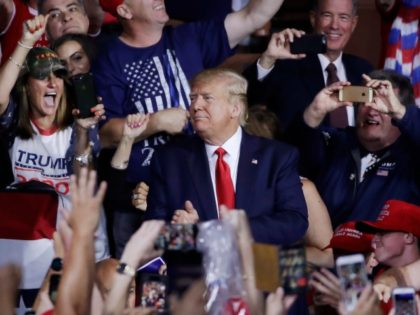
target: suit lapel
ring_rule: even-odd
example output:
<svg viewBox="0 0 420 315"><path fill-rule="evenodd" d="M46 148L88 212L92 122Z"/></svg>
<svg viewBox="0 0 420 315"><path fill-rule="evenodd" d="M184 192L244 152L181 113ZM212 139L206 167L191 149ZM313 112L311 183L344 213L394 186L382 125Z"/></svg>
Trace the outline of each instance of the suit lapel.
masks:
<svg viewBox="0 0 420 315"><path fill-rule="evenodd" d="M302 78L304 85L309 92L307 95L316 95L319 91L325 87L324 78L319 60L317 56L312 54L307 56L306 58L302 59L300 73L300 77Z"/></svg>
<svg viewBox="0 0 420 315"><path fill-rule="evenodd" d="M241 144L239 160L237 174L236 186L235 201L236 208L243 209L251 209L253 208L255 192L255 185L257 177L257 173L259 160L255 148L257 144L254 142L252 137L244 132L243 133Z"/></svg>
<svg viewBox="0 0 420 315"><path fill-rule="evenodd" d="M204 142L196 135L192 144L191 154L188 163L193 186L197 194L198 205L194 205L198 211L201 221L215 219L217 218L217 213L216 202L215 202L208 161L205 149Z"/></svg>
<svg viewBox="0 0 420 315"><path fill-rule="evenodd" d="M361 84L360 83L362 79L360 74L359 71L353 71L356 69L352 69L351 65L349 65L349 61L347 55L343 54L342 59L342 60L345 70L347 78L347 80L353 84L353 85L357 84Z"/></svg>

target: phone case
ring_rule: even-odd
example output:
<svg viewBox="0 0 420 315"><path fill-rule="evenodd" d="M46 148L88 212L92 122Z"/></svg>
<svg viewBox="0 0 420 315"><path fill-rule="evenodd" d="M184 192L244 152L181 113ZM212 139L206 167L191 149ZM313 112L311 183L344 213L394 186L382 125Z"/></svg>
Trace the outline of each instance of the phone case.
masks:
<svg viewBox="0 0 420 315"><path fill-rule="evenodd" d="M89 110L98 104L96 94L93 77L91 73L85 73L87 74L82 74L74 76L71 79L73 87L74 95L76 104L76 108L80 109L79 117L84 118L90 117L94 114Z"/></svg>
<svg viewBox="0 0 420 315"><path fill-rule="evenodd" d="M290 43L290 50L292 54L310 54L325 53L327 48L327 43L325 35L315 34L311 34L309 35L305 35L299 38L296 37L292 43Z"/></svg>
<svg viewBox="0 0 420 315"><path fill-rule="evenodd" d="M373 96L373 92L372 88L370 88L363 86L344 86L339 92L339 101L345 101L361 103L372 102Z"/></svg>
<svg viewBox="0 0 420 315"><path fill-rule="evenodd" d="M363 255L359 254L354 255L342 256L337 259L336 264L341 287L344 293L343 300L346 311L350 312L354 310L357 304L358 299L365 286L367 285L369 281L365 267L365 261Z"/></svg>
<svg viewBox="0 0 420 315"><path fill-rule="evenodd" d="M417 315L415 296L415 292L414 288L408 287L401 287L399 288L395 288L392 292L393 305L395 309L395 315Z"/></svg>
<svg viewBox="0 0 420 315"><path fill-rule="evenodd" d="M279 258L279 247L274 245L265 244L254 242L252 246L253 250L254 260L255 274L255 278L256 286L259 290L267 292L275 292L277 288L281 285L280 281Z"/></svg>

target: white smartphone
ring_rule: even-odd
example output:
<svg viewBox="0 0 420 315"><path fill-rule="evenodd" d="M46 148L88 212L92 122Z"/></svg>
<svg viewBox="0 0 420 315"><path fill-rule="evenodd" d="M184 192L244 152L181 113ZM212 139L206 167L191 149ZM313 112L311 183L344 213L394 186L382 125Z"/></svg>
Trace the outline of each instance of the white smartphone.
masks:
<svg viewBox="0 0 420 315"><path fill-rule="evenodd" d="M355 254L353 255L343 256L339 257L336 261L337 272L339 277L343 295L343 302L347 313L352 311L355 309L359 297L364 288L369 282L365 266L365 260L363 254Z"/></svg>
<svg viewBox="0 0 420 315"><path fill-rule="evenodd" d="M399 288L395 288L392 292L393 306L395 310L395 315L417 315L416 303L415 298L415 289L410 287L400 287Z"/></svg>

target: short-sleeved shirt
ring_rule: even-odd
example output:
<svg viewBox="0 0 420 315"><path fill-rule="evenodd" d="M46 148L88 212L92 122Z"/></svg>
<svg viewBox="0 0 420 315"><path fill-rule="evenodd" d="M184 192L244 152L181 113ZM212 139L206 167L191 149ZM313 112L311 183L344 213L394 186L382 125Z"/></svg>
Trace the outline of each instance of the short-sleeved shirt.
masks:
<svg viewBox="0 0 420 315"><path fill-rule="evenodd" d="M128 46L117 37L109 41L102 50L95 63L93 69L97 85L98 93L102 98L105 106L107 119L118 118L124 118L129 114L138 113L152 113L172 107L189 108L189 80L203 69L216 66L225 60L232 53L224 25L224 15L209 21L183 24L175 28L165 26L161 39L155 44L149 47L139 48ZM169 136L163 133L154 135L134 145L132 151L127 172L127 181L134 183L143 180L147 182L149 177L149 167L155 148L167 142Z"/></svg>

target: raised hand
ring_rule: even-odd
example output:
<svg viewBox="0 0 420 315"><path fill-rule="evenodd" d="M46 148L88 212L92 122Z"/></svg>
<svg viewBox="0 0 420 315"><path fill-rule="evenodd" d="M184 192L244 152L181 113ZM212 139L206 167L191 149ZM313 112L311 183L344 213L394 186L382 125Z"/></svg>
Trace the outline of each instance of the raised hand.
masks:
<svg viewBox="0 0 420 315"><path fill-rule="evenodd" d="M146 129L149 119L149 115L147 114L138 113L136 114L132 114L127 116L123 131L123 136L133 140L141 134Z"/></svg>
<svg viewBox="0 0 420 315"><path fill-rule="evenodd" d="M265 315L286 315L289 309L296 299L297 295L284 295L284 291L283 288L279 287L275 292L269 294L266 301L266 310Z"/></svg>
<svg viewBox="0 0 420 315"><path fill-rule="evenodd" d="M351 82L343 81L341 82L337 82L331 85L324 88L317 94L312 102L304 112L304 119L307 124L311 127L317 127L322 121L327 113L331 112L336 109L343 106L352 106L352 102L340 102L338 98L338 93L340 89L344 86L349 86Z"/></svg>
<svg viewBox="0 0 420 315"><path fill-rule="evenodd" d="M290 51L290 43L292 43L295 37L299 38L306 33L300 30L292 29L288 28L280 32L273 33L271 37L270 41L265 52L261 56L259 63L261 66L268 69L274 64L276 60L281 59L301 59L307 56L304 54L292 54Z"/></svg>
<svg viewBox="0 0 420 315"><path fill-rule="evenodd" d="M93 114L93 116L85 118L79 118L78 116L80 112L79 109L74 109L73 108L72 113L75 117L77 124L81 127L85 129L87 129L97 124L100 120L104 120L106 118L104 114L105 114L105 111L104 106L102 103L102 98L98 97L98 104L90 109L90 110Z"/></svg>
<svg viewBox="0 0 420 315"><path fill-rule="evenodd" d="M323 267L320 271L314 271L311 276L309 284L311 286L315 289L315 304L319 305L323 305L327 304L337 309L340 301L342 297L341 294L341 290L339 280L335 275Z"/></svg>
<svg viewBox="0 0 420 315"><path fill-rule="evenodd" d="M154 246L155 241L159 235L164 225L164 221L150 220L152 221L145 221L137 231L132 235L125 248L120 261L127 263L131 266L136 267L156 257L160 256L164 252L161 250L156 250Z"/></svg>
<svg viewBox="0 0 420 315"><path fill-rule="evenodd" d="M145 211L147 208L147 198L149 191L149 187L146 183L142 182L140 182L135 188L133 191L132 204L134 207L140 210Z"/></svg>
<svg viewBox="0 0 420 315"><path fill-rule="evenodd" d="M21 44L31 47L33 46L35 42L39 40L43 34L44 34L49 15L38 15L32 19L25 21L23 25L23 30L21 40L20 39Z"/></svg>
<svg viewBox="0 0 420 315"><path fill-rule="evenodd" d="M363 77L367 83L365 85L374 89L374 97L372 103L366 103L365 106L368 106L382 113L387 114L396 119L401 119L404 115L406 110L404 105L402 105L398 98L390 81L386 80L371 79L368 75L363 74Z"/></svg>
<svg viewBox="0 0 420 315"><path fill-rule="evenodd" d="M197 210L196 210L191 202L192 201L187 200L185 203L185 210L183 209L179 209L175 211L171 221L172 224L194 224L198 222L199 218Z"/></svg>
<svg viewBox="0 0 420 315"><path fill-rule="evenodd" d="M72 174L70 181L70 186L72 205L72 210L69 218L69 222L73 232L77 232L89 234L93 234L96 229L99 222L100 212L102 203L106 189L106 183L102 181L97 192L95 192L96 184L96 171L90 171L88 172L86 168L82 168L78 177Z"/></svg>

